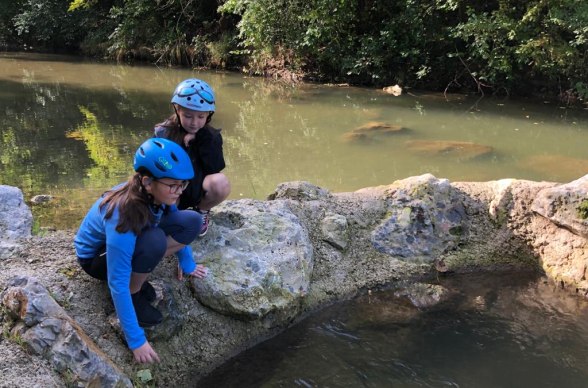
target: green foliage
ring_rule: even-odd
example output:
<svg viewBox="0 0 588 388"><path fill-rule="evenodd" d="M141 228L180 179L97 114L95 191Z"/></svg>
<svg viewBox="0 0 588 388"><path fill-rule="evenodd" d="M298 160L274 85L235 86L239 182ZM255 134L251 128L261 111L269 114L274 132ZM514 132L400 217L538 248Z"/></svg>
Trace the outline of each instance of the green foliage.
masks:
<svg viewBox="0 0 588 388"><path fill-rule="evenodd" d="M73 15L67 12L68 6L68 1L64 0L23 0L20 6L19 11L12 19L14 31L31 45L43 48L59 50L60 49L75 48L83 37L85 36L85 32L79 28L81 21L81 15Z"/></svg>
<svg viewBox="0 0 588 388"><path fill-rule="evenodd" d="M0 47L22 47L22 41L15 30L13 20L21 8L22 0L16 0L12 1L8 0L0 0Z"/></svg>
<svg viewBox="0 0 588 388"><path fill-rule="evenodd" d="M522 93L521 89L528 86L522 79L540 81L547 87L565 89L581 88L582 84L577 83L586 79L586 53L588 49L588 2L577 0L560 0L556 1L538 0L502 0L496 8L483 12L473 7L467 7L467 18L451 29L451 36L462 42L456 54L467 64L473 77L490 87L512 89Z"/></svg>
<svg viewBox="0 0 588 388"><path fill-rule="evenodd" d="M335 2L324 0L301 1L229 0L220 7L221 12L238 14L241 18L238 27L242 47L254 57L286 52L291 54L286 64L311 74L320 79L340 80L345 79L353 82L377 84L423 78L432 68L430 61L444 45L437 45L443 40L435 36L434 26L444 26L445 20L438 21L440 15L430 12L430 6L411 0L387 1L377 0L369 2L354 0L340 0Z"/></svg>
<svg viewBox="0 0 588 388"><path fill-rule="evenodd" d="M272 69L301 73L312 79L375 85L401 84L440 90L450 87L482 92L547 93L569 100L587 98L588 2L584 0L502 0L491 2L476 0L217 0L186 1L174 0L0 0L0 46L62 50L81 50L86 54L110 57L119 60L147 60L162 64L230 68L247 61L250 71L260 74L272 74Z"/></svg>
<svg viewBox="0 0 588 388"><path fill-rule="evenodd" d="M458 0L402 0L390 1L328 0L294 1L246 0L228 0L218 9L222 12L239 15L241 19L238 26L243 52L258 58L281 52L291 53L287 64L323 79L343 79L354 82L376 84L402 82L438 88L448 85L465 85L478 90L525 90L531 80L537 80L553 90L572 88L582 97L586 94L583 88L585 78L588 24L588 2L577 0L505 0L495 3Z"/></svg>
<svg viewBox="0 0 588 388"><path fill-rule="evenodd" d="M152 59L160 63L184 65L204 65L208 57L206 46L192 43L210 42L214 36L218 35L215 22L218 18L216 12L217 2L212 0L185 3L181 1L173 0L166 1L124 0L110 7L108 18L115 21L116 25L109 38L110 45L108 51L110 56L119 59Z"/></svg>

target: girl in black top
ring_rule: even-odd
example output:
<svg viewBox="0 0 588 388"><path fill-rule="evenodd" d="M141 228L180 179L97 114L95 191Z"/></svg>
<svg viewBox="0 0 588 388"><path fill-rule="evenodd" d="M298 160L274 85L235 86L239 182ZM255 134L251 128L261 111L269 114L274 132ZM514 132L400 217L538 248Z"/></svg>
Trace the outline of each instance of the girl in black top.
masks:
<svg viewBox="0 0 588 388"><path fill-rule="evenodd" d="M180 197L178 205L179 209L193 208L203 214L203 223L200 235L205 235L208 229L210 209L225 200L230 193L231 188L228 178L221 172L225 166L222 148L222 138L220 131L209 125L215 110L215 101L213 89L204 81L197 79L186 79L177 86L173 94L171 101L174 112L169 118L155 127L155 136L167 138L181 145L187 152L193 164L195 175L187 188Z"/></svg>

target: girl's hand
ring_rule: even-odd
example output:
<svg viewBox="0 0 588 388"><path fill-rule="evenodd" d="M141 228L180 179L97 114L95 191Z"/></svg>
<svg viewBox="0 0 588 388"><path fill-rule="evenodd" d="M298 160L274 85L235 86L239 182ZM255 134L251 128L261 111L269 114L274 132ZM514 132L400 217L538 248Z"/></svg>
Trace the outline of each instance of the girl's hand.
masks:
<svg viewBox="0 0 588 388"><path fill-rule="evenodd" d="M207 276L208 271L207 267L206 267L202 265L197 265L196 269L191 273L187 275L189 275L193 276L197 278L201 279ZM183 272L179 264L178 263L178 267L177 278L180 281L184 280L183 279Z"/></svg>
<svg viewBox="0 0 588 388"><path fill-rule="evenodd" d="M208 271L206 267L202 265L197 265L196 269L190 274L190 275L195 277L199 279L202 279L206 277Z"/></svg>
<svg viewBox="0 0 588 388"><path fill-rule="evenodd" d="M149 342L145 342L142 346L132 351L133 352L135 361L142 363L148 363L150 364L154 362L160 362L158 354L154 351Z"/></svg>
<svg viewBox="0 0 588 388"><path fill-rule="evenodd" d="M185 146L188 147L190 142L195 138L195 134L189 133L187 133L184 137L183 141Z"/></svg>

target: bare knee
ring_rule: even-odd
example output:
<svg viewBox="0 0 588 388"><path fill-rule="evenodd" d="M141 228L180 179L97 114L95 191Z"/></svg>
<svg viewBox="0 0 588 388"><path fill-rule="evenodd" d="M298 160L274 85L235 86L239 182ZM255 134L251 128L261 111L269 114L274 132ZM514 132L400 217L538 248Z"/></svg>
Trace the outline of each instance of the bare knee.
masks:
<svg viewBox="0 0 588 388"><path fill-rule="evenodd" d="M206 193L198 205L199 209L204 210L208 210L224 201L229 196L231 188L228 178L223 174L219 173L206 176L203 183L203 188Z"/></svg>
<svg viewBox="0 0 588 388"><path fill-rule="evenodd" d="M213 198L218 201L221 201L225 199L229 196L231 189L230 183L228 179L225 175L221 173L217 173L206 176L203 183L203 187L206 192L206 196L212 199Z"/></svg>

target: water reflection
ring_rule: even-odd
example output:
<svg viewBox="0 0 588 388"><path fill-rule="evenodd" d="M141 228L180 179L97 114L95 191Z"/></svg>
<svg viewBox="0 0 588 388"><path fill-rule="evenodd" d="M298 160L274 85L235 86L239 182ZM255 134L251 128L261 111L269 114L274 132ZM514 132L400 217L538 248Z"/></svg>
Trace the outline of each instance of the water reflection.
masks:
<svg viewBox="0 0 588 388"><path fill-rule="evenodd" d="M506 276L472 275L441 279L441 283L455 293L450 302L430 310L418 310L390 291L372 293L327 309L300 323L286 332L240 355L199 382L198 387L236 386L245 387L306 386L313 387L438 387L442 386L465 387L551 387L555 386L584 387L588 374L586 341L588 337L588 303L573 296L560 293L543 279L531 274Z"/></svg>
<svg viewBox="0 0 588 388"><path fill-rule="evenodd" d="M217 92L218 108L212 124L223 129L228 174L233 186L232 198L263 198L283 181L306 180L334 191L346 191L389 183L409 176L429 173L455 181L510 178L568 181L588 173L588 161L584 146L588 141L588 111L561 109L555 105L485 99L474 101L461 96L443 96L413 92L397 97L372 89L311 85L295 87L233 73L199 72L182 69L162 69L145 66L128 66L91 62L69 57L25 54L1 54L0 59L0 126L2 146L0 150L0 183L21 187L27 199L37 194L51 194L60 200L34 209L35 219L43 225L61 228L75 227L96 195L125 179L130 172L133 151L152 131L153 125L170 115L169 96L176 83L187 77L204 77ZM344 136L372 122L391 128L404 128L396 133L369 134L369 141L350 141ZM470 157L472 150L484 150L483 157ZM435 153L427 150L436 145Z"/></svg>

